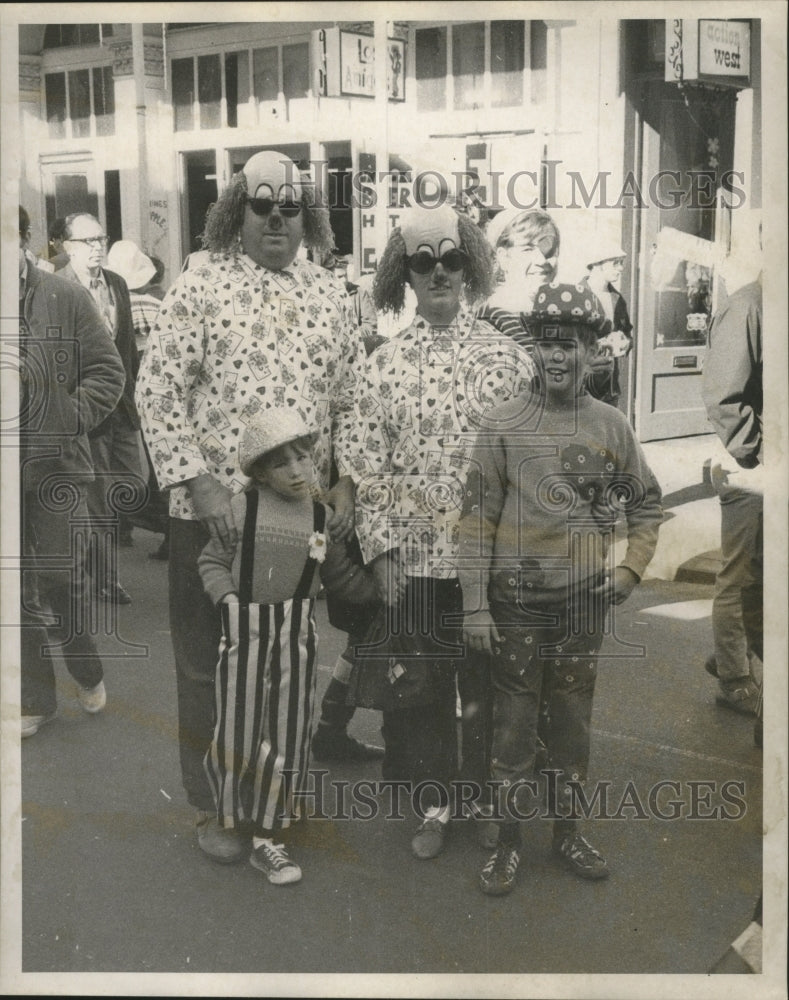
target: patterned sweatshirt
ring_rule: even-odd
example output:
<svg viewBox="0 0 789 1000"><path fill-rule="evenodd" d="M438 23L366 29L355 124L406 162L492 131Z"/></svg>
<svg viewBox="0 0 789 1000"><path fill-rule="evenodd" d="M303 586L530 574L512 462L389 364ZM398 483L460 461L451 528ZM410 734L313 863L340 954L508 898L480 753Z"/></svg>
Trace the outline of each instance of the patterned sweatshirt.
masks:
<svg viewBox="0 0 789 1000"><path fill-rule="evenodd" d="M485 410L517 394L532 377L532 361L512 339L462 310L450 327L433 327L419 314L405 331L376 349L367 360L359 381L352 434L345 449L357 487L357 531L366 563L394 548L402 553L409 576L456 577L457 522L460 515L465 479L475 435Z"/></svg>
<svg viewBox="0 0 789 1000"><path fill-rule="evenodd" d="M331 450L344 426L352 420L355 374L364 362L364 351L345 288L326 270L309 261L297 259L283 271L268 270L241 253L203 255L194 267L182 272L161 303L137 382L137 400L147 444L160 487L170 489L170 515L193 521L196 515L183 483L207 472L236 493L247 484L238 466L238 448L245 426L253 415L272 406L298 406L309 425L319 430L314 457L321 487L328 488L332 456L341 475L348 473L342 452Z"/></svg>
<svg viewBox="0 0 789 1000"><path fill-rule="evenodd" d="M525 394L487 412L472 456L460 527L459 575L467 611L487 607L488 583L498 581L510 595L517 583L522 599L536 604L561 602L570 584L581 589L599 580L616 521L624 516L627 527L628 547L622 563L640 578L654 553L662 517L661 490L623 413L585 394L576 399L577 406L569 410L548 410L538 394Z"/></svg>

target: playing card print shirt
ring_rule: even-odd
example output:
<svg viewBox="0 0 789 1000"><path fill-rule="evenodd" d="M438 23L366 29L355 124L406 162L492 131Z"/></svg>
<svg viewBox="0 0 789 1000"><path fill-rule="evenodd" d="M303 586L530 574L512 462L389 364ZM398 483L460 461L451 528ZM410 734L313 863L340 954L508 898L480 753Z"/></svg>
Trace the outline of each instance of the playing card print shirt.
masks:
<svg viewBox="0 0 789 1000"><path fill-rule="evenodd" d="M236 493L247 483L238 463L238 448L246 424L256 413L273 406L299 408L308 425L319 431L314 453L319 484L328 488L333 440L353 417L354 380L364 361L364 351L346 291L330 272L309 261L297 259L281 272L267 269L242 253L204 255L195 267L182 272L162 302L137 383L137 399L146 440L160 487L170 489L170 516L196 519L184 482L207 472ZM346 472L341 454L333 455L341 475Z"/></svg>
<svg viewBox="0 0 789 1000"><path fill-rule="evenodd" d="M448 578L456 576L457 527L470 455L483 413L493 405L510 399L530 383L533 371L531 359L514 341L465 312L459 313L453 326L436 328L418 314L410 326L370 355L358 382L352 438L343 449L357 485L357 528L366 562L392 548L402 554L409 575Z"/></svg>

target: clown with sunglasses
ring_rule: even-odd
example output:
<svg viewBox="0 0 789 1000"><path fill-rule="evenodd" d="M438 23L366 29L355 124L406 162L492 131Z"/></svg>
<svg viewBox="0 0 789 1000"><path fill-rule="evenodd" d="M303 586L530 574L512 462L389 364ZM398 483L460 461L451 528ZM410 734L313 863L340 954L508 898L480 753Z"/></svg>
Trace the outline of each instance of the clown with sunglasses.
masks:
<svg viewBox="0 0 789 1000"><path fill-rule="evenodd" d="M365 358L347 291L329 272L300 253L302 245L321 253L334 245L327 209L318 203L314 188L303 179L297 164L278 151L255 153L222 193L207 217L203 251L193 256L163 300L137 383L137 399L158 482L170 495L170 620L177 680L181 769L186 796L196 812L198 846L217 862L238 861L249 848L237 830L220 824L203 762L213 734L214 681L221 622L202 586L196 560L207 541L231 549L238 540L230 500L248 484L239 460L239 446L248 423L273 407L299 410L315 435L314 455L317 483L331 509L326 527L336 539L346 538L353 530L353 485L337 444L341 429L352 420L355 374ZM340 479L330 490L333 463Z"/></svg>
<svg viewBox="0 0 789 1000"><path fill-rule="evenodd" d="M403 309L407 285L413 289L418 304L413 322L370 354L358 383L354 427L347 451L357 486L357 531L366 563L371 564L386 606L388 634L397 645L399 662L406 672L418 660L426 665L425 680L413 704L384 712L385 753L382 777L425 788L414 803L420 822L412 840L412 853L419 859L433 858L443 850L450 819L483 794L485 746L480 739L480 769L473 775L463 770L467 800L462 804L451 785L458 772L456 721L456 673L462 697L467 684L485 687L470 657L464 657L459 624L462 603L456 568L456 532L473 440L484 411L498 400L510 399L531 379L532 365L524 351L510 338L475 318L472 307L489 296L493 281L492 255L476 225L446 206L410 208L388 242L375 276L373 293L377 310L397 314ZM481 697L464 699L470 713L484 713Z"/></svg>

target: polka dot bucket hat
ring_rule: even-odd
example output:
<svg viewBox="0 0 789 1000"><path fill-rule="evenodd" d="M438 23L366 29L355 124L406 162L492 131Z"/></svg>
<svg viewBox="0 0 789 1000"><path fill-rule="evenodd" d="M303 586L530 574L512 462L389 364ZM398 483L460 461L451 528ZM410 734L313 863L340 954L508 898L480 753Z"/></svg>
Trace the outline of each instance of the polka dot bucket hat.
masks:
<svg viewBox="0 0 789 1000"><path fill-rule="evenodd" d="M598 331L603 326L605 319L603 307L596 296L588 287L581 284L569 284L553 282L540 286L536 294L532 310L522 317L528 327L542 328L554 324L561 326L569 325L582 326Z"/></svg>

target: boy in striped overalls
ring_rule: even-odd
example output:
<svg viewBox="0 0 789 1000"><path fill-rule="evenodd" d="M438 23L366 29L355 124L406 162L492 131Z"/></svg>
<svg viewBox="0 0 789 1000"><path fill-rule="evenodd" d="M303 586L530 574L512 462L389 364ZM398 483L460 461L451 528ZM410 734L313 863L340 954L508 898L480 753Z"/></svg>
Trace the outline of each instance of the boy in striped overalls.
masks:
<svg viewBox="0 0 789 1000"><path fill-rule="evenodd" d="M239 455L241 470L252 480L248 489L231 500L239 541L230 551L212 538L197 561L205 589L222 614L222 630L216 679L216 722L213 739L204 762L215 800L219 825L227 829L251 822L253 830L251 863L276 885L300 881L302 869L289 858L284 844L274 844L299 814L293 797L305 787L309 762L317 669L314 600L321 587L319 564L343 558L344 546L328 546L324 531L327 509L314 499L313 434L297 411L273 407L251 420L242 438Z"/></svg>

